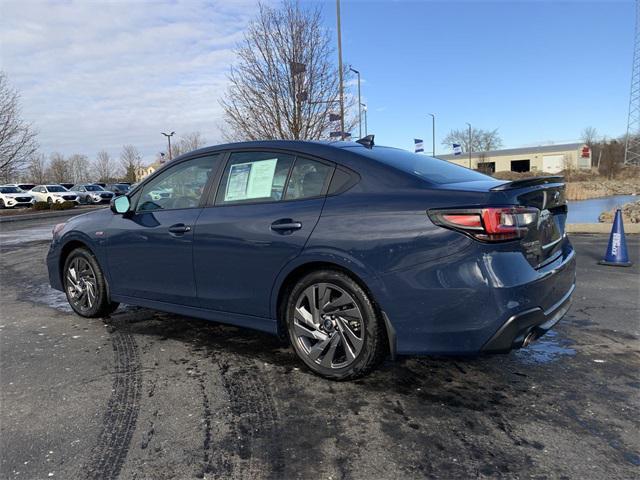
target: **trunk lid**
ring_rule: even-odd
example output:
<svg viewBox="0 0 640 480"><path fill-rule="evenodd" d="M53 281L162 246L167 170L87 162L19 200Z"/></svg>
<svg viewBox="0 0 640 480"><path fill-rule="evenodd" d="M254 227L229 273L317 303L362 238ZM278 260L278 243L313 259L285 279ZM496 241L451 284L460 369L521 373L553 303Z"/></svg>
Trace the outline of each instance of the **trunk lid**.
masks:
<svg viewBox="0 0 640 480"><path fill-rule="evenodd" d="M520 243L522 250L530 264L537 269L554 260L561 255L567 216L567 206L564 181L563 177L538 177L501 184L490 189L492 202L538 208L539 212L537 222L529 226L526 235L521 239Z"/></svg>

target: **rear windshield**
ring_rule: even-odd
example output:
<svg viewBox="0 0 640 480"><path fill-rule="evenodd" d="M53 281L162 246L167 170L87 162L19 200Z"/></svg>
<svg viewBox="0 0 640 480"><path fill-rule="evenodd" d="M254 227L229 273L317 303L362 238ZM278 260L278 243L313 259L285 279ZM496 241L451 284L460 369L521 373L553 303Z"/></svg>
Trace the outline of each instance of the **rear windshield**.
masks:
<svg viewBox="0 0 640 480"><path fill-rule="evenodd" d="M403 171L437 184L442 184L486 180L494 180L493 178L475 171L457 165L447 161L398 149L386 147L374 147L371 149L359 149L358 153Z"/></svg>

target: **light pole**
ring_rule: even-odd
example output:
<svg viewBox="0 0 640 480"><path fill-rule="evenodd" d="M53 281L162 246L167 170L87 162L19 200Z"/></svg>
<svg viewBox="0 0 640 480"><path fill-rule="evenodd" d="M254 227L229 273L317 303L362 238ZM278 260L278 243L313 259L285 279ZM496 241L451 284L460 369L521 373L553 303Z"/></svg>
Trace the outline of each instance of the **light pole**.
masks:
<svg viewBox="0 0 640 480"><path fill-rule="evenodd" d="M169 134L162 132L160 133L169 139L168 140L168 145L169 161L173 160L172 159L171 142L171 137L176 133L173 131Z"/></svg>
<svg viewBox="0 0 640 480"><path fill-rule="evenodd" d="M340 0L336 0L337 26L337 33L339 69L340 108L341 120L340 118L341 126L341 140L345 140L344 123L344 105L343 82L343 69L342 58L341 35L340 3Z"/></svg>
<svg viewBox="0 0 640 480"><path fill-rule="evenodd" d="M359 110L358 114L359 126L359 138L362 138L362 115L361 104L362 106L361 99L361 79L360 72L351 67L350 66L350 71L356 73L358 80L358 96Z"/></svg>
<svg viewBox="0 0 640 480"><path fill-rule="evenodd" d="M364 116L365 134L365 138L368 134L367 123L367 105L363 103L360 103L360 107L361 105L363 112L364 110Z"/></svg>
<svg viewBox="0 0 640 480"><path fill-rule="evenodd" d="M432 156L435 157L435 114L429 113L428 116L429 114L432 118Z"/></svg>
<svg viewBox="0 0 640 480"><path fill-rule="evenodd" d="M294 129L294 138L299 139L302 128L301 113L301 102L307 100L307 92L301 90L300 83L295 80L306 72L306 64L297 62L290 62L290 69L292 77L294 99L295 101L293 129Z"/></svg>
<svg viewBox="0 0 640 480"><path fill-rule="evenodd" d="M471 124L467 122L466 123L468 126L468 150L469 162L469 166L470 170L472 168L471 155Z"/></svg>

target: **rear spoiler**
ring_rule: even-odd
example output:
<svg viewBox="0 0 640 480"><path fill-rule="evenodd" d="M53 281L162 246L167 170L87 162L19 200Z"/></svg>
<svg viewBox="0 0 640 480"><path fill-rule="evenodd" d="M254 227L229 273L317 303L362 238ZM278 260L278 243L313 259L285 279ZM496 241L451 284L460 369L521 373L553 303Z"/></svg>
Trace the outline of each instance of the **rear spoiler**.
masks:
<svg viewBox="0 0 640 480"><path fill-rule="evenodd" d="M543 177L536 177L513 181L502 184L495 187L491 188L491 191L502 191L534 186L547 184L558 183L564 183L564 176L545 176Z"/></svg>

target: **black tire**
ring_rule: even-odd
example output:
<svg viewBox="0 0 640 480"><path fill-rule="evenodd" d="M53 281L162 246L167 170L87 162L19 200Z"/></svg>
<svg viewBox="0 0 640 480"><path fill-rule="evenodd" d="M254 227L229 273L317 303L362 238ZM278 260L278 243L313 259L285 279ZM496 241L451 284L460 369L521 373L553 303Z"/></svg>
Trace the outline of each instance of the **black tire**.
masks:
<svg viewBox="0 0 640 480"><path fill-rule="evenodd" d="M115 302L111 302L108 296L108 291L106 282L104 276L96 258L87 248L77 248L69 254L64 263L63 276L63 280L64 290L71 308L79 315L88 318L105 317L112 313L118 308L119 304ZM83 298L79 288L74 287L73 276L69 270L73 267L76 280L81 280L82 274L82 269L77 268L78 264L87 267L85 279L83 285L90 283L94 286L90 289L94 292L92 299L86 300L90 296L88 292L89 287L85 293L84 302L78 300Z"/></svg>
<svg viewBox="0 0 640 480"><path fill-rule="evenodd" d="M47 198L47 203L50 204L54 203L53 202L52 198L50 197Z"/></svg>
<svg viewBox="0 0 640 480"><path fill-rule="evenodd" d="M3 199L0 199L0 209L5 209L5 204Z"/></svg>
<svg viewBox="0 0 640 480"><path fill-rule="evenodd" d="M306 275L293 286L287 300L285 317L290 340L295 352L305 364L309 368L318 375L331 380L349 380L364 376L372 370L382 361L388 350L385 329L372 301L360 285L347 275L339 271L330 269L322 269ZM326 360L319 358L311 359L310 352L320 341L310 347L304 336L298 334L301 323L295 318L296 306L300 301L304 301L305 294L311 288L334 288L347 294L351 305L357 307L360 325L356 330L359 334L359 351L348 364L341 366L339 361L336 367L329 359L329 367L321 365ZM334 322L335 326L330 328L327 339L332 335L341 334L343 343L347 341L343 335L345 324L347 319L341 318L340 322ZM329 352L331 343L325 345L324 351ZM337 317L341 317L338 310L333 310ZM345 354L343 356L344 363L349 362ZM344 353L344 347L337 346L338 352L341 347ZM327 302L325 306L330 306L332 302ZM322 328L323 334L328 332Z"/></svg>

